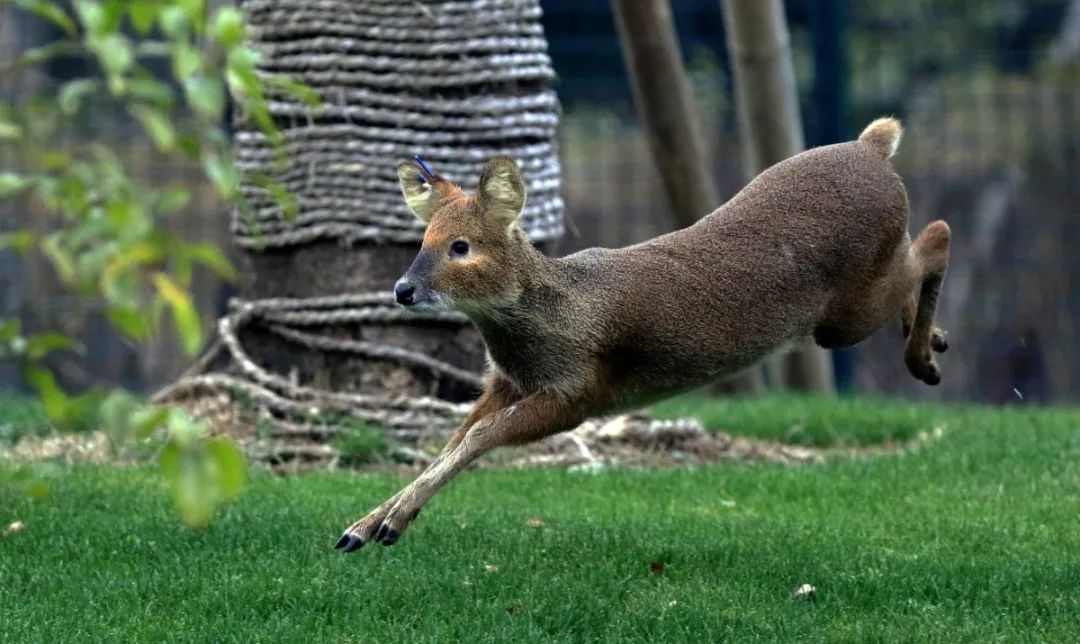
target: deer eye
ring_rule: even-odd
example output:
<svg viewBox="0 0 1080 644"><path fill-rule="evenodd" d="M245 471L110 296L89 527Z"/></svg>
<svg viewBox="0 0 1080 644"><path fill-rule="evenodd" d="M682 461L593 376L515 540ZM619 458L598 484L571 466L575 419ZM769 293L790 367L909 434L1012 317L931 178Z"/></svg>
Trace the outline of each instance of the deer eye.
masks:
<svg viewBox="0 0 1080 644"><path fill-rule="evenodd" d="M468 254L469 250L469 243L463 240L454 240L450 246L450 252L452 256L462 257Z"/></svg>

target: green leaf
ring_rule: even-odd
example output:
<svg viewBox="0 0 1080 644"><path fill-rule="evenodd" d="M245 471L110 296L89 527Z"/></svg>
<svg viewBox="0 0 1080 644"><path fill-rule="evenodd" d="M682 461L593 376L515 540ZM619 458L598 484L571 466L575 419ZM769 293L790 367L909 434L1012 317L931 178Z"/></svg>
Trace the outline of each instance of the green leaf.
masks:
<svg viewBox="0 0 1080 644"><path fill-rule="evenodd" d="M174 75L177 79L185 82L196 75L202 67L203 62L202 57L198 50L185 42L182 42L177 44L173 50L172 62Z"/></svg>
<svg viewBox="0 0 1080 644"><path fill-rule="evenodd" d="M39 360L54 350L62 350L67 349L81 352L83 349L82 345L76 339L57 333L41 333L27 337L27 354L31 359Z"/></svg>
<svg viewBox="0 0 1080 644"><path fill-rule="evenodd" d="M237 191L238 182L236 170L230 159L213 153L205 153L202 160L204 171L214 184L221 196L229 200L233 199Z"/></svg>
<svg viewBox="0 0 1080 644"><path fill-rule="evenodd" d="M209 424L204 420L197 420L188 415L182 408L170 408L167 424L170 437L183 447L194 445L209 431Z"/></svg>
<svg viewBox="0 0 1080 644"><path fill-rule="evenodd" d="M181 447L177 442L169 441L162 450L158 460L174 505L185 524L194 529L206 528L213 516L217 500L214 495L213 484L205 466L197 454L191 454L192 450Z"/></svg>
<svg viewBox="0 0 1080 644"><path fill-rule="evenodd" d="M76 0L75 5L80 20L90 34L97 35L104 29L106 16L103 6L99 3L88 0Z"/></svg>
<svg viewBox="0 0 1080 644"><path fill-rule="evenodd" d="M68 37L77 37L77 30L74 22L68 14L61 8L60 3L43 0L15 0L16 5L52 23L62 29Z"/></svg>
<svg viewBox="0 0 1080 644"><path fill-rule="evenodd" d="M131 112L140 122L144 128L154 141L156 147L163 152L172 152L176 141L175 133L166 115L154 108L144 104L136 104L129 108Z"/></svg>
<svg viewBox="0 0 1080 644"><path fill-rule="evenodd" d="M159 461L171 498L182 519L190 528L201 529L206 527L221 504L234 498L241 490L246 479L247 467L243 453L233 442L223 437L217 437L206 440L183 440L173 436L163 449Z"/></svg>
<svg viewBox="0 0 1080 644"><path fill-rule="evenodd" d="M187 205L190 199L190 194L186 189L178 187L168 187L158 192L156 196L156 206L157 210L164 214L174 213Z"/></svg>
<svg viewBox="0 0 1080 644"><path fill-rule="evenodd" d="M128 10L131 22L137 33L142 36L148 35L152 28L157 18L160 9L158 3L153 2L146 0L131 0L128 5Z"/></svg>
<svg viewBox="0 0 1080 644"><path fill-rule="evenodd" d="M61 56L76 54L82 51L81 46L76 43L61 40L45 45L28 49L23 52L16 61L15 68L24 68L45 62Z"/></svg>
<svg viewBox="0 0 1080 644"><path fill-rule="evenodd" d="M152 281L163 299L167 302L171 309L184 352L190 356L198 352L202 342L202 330L199 318L188 292L179 286L167 275L157 271L152 277Z"/></svg>
<svg viewBox="0 0 1080 644"><path fill-rule="evenodd" d="M134 61L134 56L129 41L119 33L110 33L102 38L96 45L95 49L102 64L107 73L110 90L115 95L122 93L126 87L126 79L122 77L131 67Z"/></svg>
<svg viewBox="0 0 1080 644"><path fill-rule="evenodd" d="M276 74L267 77L267 83L287 93L300 102L312 108L320 107L322 103L321 98L318 93L303 83L281 74Z"/></svg>
<svg viewBox="0 0 1080 644"><path fill-rule="evenodd" d="M214 36L224 47L229 48L243 41L245 33L244 17L240 11L233 7L224 6L217 11L212 20L212 32Z"/></svg>
<svg viewBox="0 0 1080 644"><path fill-rule="evenodd" d="M0 251L9 248L21 254L26 254L32 249L37 239L37 235L35 231L29 229L25 229L9 233L0 234Z"/></svg>
<svg viewBox="0 0 1080 644"><path fill-rule="evenodd" d="M245 103L250 100L262 100L263 94L261 81L255 71L258 55L255 51L243 46L239 46L232 49L227 56L226 71L226 77L229 85L241 101Z"/></svg>
<svg viewBox="0 0 1080 644"><path fill-rule="evenodd" d="M198 25L203 19L205 7L204 0L173 0L173 2L183 10L192 24Z"/></svg>
<svg viewBox="0 0 1080 644"><path fill-rule="evenodd" d="M284 218L288 221L294 221L298 215L299 211L298 205L294 196L283 184L276 182L270 182L265 187L278 204L282 211Z"/></svg>
<svg viewBox="0 0 1080 644"><path fill-rule="evenodd" d="M62 170L66 168L71 164L72 160L70 156L63 152L54 150L47 150L42 152L38 160L38 164L43 170L50 171ZM48 181L42 183L47 187L49 187Z"/></svg>
<svg viewBox="0 0 1080 644"><path fill-rule="evenodd" d="M55 233L46 237L41 244L41 248L45 255L51 260L58 275L63 281L70 284L74 282L77 275L74 258L67 250L61 247L61 239L59 235Z"/></svg>
<svg viewBox="0 0 1080 644"><path fill-rule="evenodd" d="M81 107L84 98L98 90L100 83L95 79L85 78L70 81L64 84L61 88L59 92L58 102L62 112L67 115L73 115L78 112Z"/></svg>
<svg viewBox="0 0 1080 644"><path fill-rule="evenodd" d="M136 434L133 418L140 405L139 401L127 392L119 390L107 395L101 405L99 413L100 425L117 443L127 442L135 438Z"/></svg>
<svg viewBox="0 0 1080 644"><path fill-rule="evenodd" d="M66 425L70 415L69 406L70 398L58 387L51 372L36 365L29 364L24 366L23 373L26 380L37 390L46 414L52 422L58 425Z"/></svg>
<svg viewBox="0 0 1080 644"><path fill-rule="evenodd" d="M174 4L170 4L161 11L160 18L160 22L162 29L168 36L174 40L180 40L185 36L189 23L188 19L183 9Z"/></svg>
<svg viewBox="0 0 1080 644"><path fill-rule="evenodd" d="M220 119L223 113L225 100L224 89L219 79L203 76L195 76L184 81L184 87L188 102L196 111L208 118L216 120Z"/></svg>
<svg viewBox="0 0 1080 644"><path fill-rule="evenodd" d="M147 438L157 430L165 425L172 411L169 407L161 406L141 408L134 412L131 419L136 438L141 439Z"/></svg>
<svg viewBox="0 0 1080 644"><path fill-rule="evenodd" d="M129 91L131 96L145 101L163 109L170 107L174 101L174 93L171 87L166 83L149 76L144 76L137 72L129 82Z"/></svg>
<svg viewBox="0 0 1080 644"><path fill-rule="evenodd" d="M11 342L19 336L21 332L21 323L19 319L12 318L3 320L0 324L0 343L7 344Z"/></svg>
<svg viewBox="0 0 1080 644"><path fill-rule="evenodd" d="M49 498L52 492L52 486L48 481L40 480L35 480L27 483L23 490L26 495L38 501L43 501Z"/></svg>
<svg viewBox="0 0 1080 644"><path fill-rule="evenodd" d="M0 140L18 140L22 138L22 128L17 124L7 121L0 120Z"/></svg>
<svg viewBox="0 0 1080 644"><path fill-rule="evenodd" d="M155 316L140 311L130 306L116 304L106 307L106 315L115 327L131 339L138 341L146 340L153 333Z"/></svg>
<svg viewBox="0 0 1080 644"><path fill-rule="evenodd" d="M183 289L189 289L192 282L193 264L191 258L176 248L183 245L177 242L176 244L170 244L170 271L176 283Z"/></svg>
<svg viewBox="0 0 1080 644"><path fill-rule="evenodd" d="M88 431L99 428L99 414L103 397L99 390L93 389L82 394L69 398L67 412L66 424L60 428L66 431Z"/></svg>
<svg viewBox="0 0 1080 644"><path fill-rule="evenodd" d="M30 186L32 182L27 177L9 172L0 172L0 199L21 192Z"/></svg>
<svg viewBox="0 0 1080 644"><path fill-rule="evenodd" d="M119 200L108 204L105 209L105 215L108 221L112 224L113 228L121 232L121 233L132 226L140 216L141 209L138 204L127 200Z"/></svg>
<svg viewBox="0 0 1080 644"><path fill-rule="evenodd" d="M135 266L144 266L156 263L163 259L163 251L153 244L143 243L137 243L123 249L112 258L101 272L100 282L102 291L110 301L119 301L121 292L117 290L117 283L120 278L129 274L131 268Z"/></svg>
<svg viewBox="0 0 1080 644"><path fill-rule="evenodd" d="M235 442L224 436L216 436L207 441L206 448L216 469L217 477L217 490L220 500L229 501L236 497L241 491L247 477L247 465L244 453Z"/></svg>
<svg viewBox="0 0 1080 644"><path fill-rule="evenodd" d="M293 194L282 184L273 180L264 174L259 173L247 174L247 179L267 192L275 200L282 211L284 218L289 221L295 220L299 212L299 208L296 200Z"/></svg>
<svg viewBox="0 0 1080 644"><path fill-rule="evenodd" d="M234 282L238 277L236 270L218 247L209 244L197 243L187 245L184 252L194 261L210 269L225 281Z"/></svg>
<svg viewBox="0 0 1080 644"><path fill-rule="evenodd" d="M121 30L121 24L126 11L126 6L129 0L104 0L103 5L105 16L102 26L103 31L110 33L119 33Z"/></svg>

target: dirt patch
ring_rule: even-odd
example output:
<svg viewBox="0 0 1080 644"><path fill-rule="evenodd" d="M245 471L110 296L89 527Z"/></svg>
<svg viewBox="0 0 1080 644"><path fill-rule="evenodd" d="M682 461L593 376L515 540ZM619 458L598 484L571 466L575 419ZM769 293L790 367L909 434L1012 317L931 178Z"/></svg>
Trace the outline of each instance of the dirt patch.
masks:
<svg viewBox="0 0 1080 644"><path fill-rule="evenodd" d="M733 436L723 432L709 432L695 419L659 420L642 413L588 421L574 431L554 436L519 450L507 450L491 459L492 464L514 467L545 465L576 466L622 465L656 467L705 464L726 461L761 461L793 465L822 462L826 455L826 450Z"/></svg>
<svg viewBox="0 0 1080 644"><path fill-rule="evenodd" d="M100 464L116 462L117 458L108 434L102 430L88 433L60 434L40 437L36 436L25 437L12 447L0 449L0 456L15 463L27 463L53 461L71 464L77 463Z"/></svg>
<svg viewBox="0 0 1080 644"><path fill-rule="evenodd" d="M548 466L588 469L610 466L651 467L691 466L730 461L778 463L788 465L817 464L832 456L860 457L914 449L941 436L941 429L923 433L908 443L856 448L820 448L792 445L708 431L696 419L660 420L640 411L635 413L588 421L575 430L524 446L498 450L481 460L477 466L510 468ZM372 470L398 469L414 470L426 465L438 451L446 437L437 434L419 435L414 442L390 441L379 454L362 460L340 452L333 439L348 428L319 423L269 426L265 420L223 400L199 409L200 415L210 419L215 430L241 442L252 461L261 462L274 471L282 473L341 468ZM25 438L12 448L0 449L0 456L15 462L61 461L66 463L127 464L147 461L147 450L117 450L106 432L96 432Z"/></svg>

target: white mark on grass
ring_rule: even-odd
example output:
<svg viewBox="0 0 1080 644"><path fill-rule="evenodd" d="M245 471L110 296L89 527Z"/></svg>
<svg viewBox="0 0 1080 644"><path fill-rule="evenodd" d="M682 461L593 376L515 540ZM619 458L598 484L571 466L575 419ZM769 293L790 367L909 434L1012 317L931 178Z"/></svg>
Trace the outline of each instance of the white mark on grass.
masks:
<svg viewBox="0 0 1080 644"><path fill-rule="evenodd" d="M809 584L802 584L792 591L790 595L790 599L795 600L813 601L815 597L816 588Z"/></svg>

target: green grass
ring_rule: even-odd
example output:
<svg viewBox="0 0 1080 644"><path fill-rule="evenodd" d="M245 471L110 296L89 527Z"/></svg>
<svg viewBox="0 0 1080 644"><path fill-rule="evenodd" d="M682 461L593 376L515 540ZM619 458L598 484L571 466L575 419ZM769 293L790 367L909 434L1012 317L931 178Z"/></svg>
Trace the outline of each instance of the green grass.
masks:
<svg viewBox="0 0 1080 644"><path fill-rule="evenodd" d="M699 394L688 394L660 402L652 407L653 413L660 418L696 417L709 429L779 441L785 443L826 447L886 444L911 440L920 432L931 432L942 420L942 410L938 407L877 398L843 398L838 400L793 393L768 395L762 398L707 398Z"/></svg>
<svg viewBox="0 0 1080 644"><path fill-rule="evenodd" d="M407 482L400 474L325 473L281 479L263 475L202 534L181 527L154 472L100 467L62 470L47 501L0 495L0 525L24 520L26 531L0 539L0 642L122 641L485 642L677 641L890 642L913 641L1078 641L1080 631L1080 412L920 407L927 420L946 428L943 437L914 452L795 468L758 464L727 464L690 470L605 470L595 474L550 470L470 471L439 495L395 547L368 546L347 557L329 548L344 526ZM816 602L792 602L787 595L803 582L818 587ZM779 423L799 416L766 400ZM767 428L767 414L744 414ZM663 566L662 575L649 571L653 561ZM544 527L525 525L534 516Z"/></svg>
<svg viewBox="0 0 1080 644"><path fill-rule="evenodd" d="M0 447L12 444L24 435L42 435L50 431L50 424L39 402L35 398L8 391L0 391Z"/></svg>

